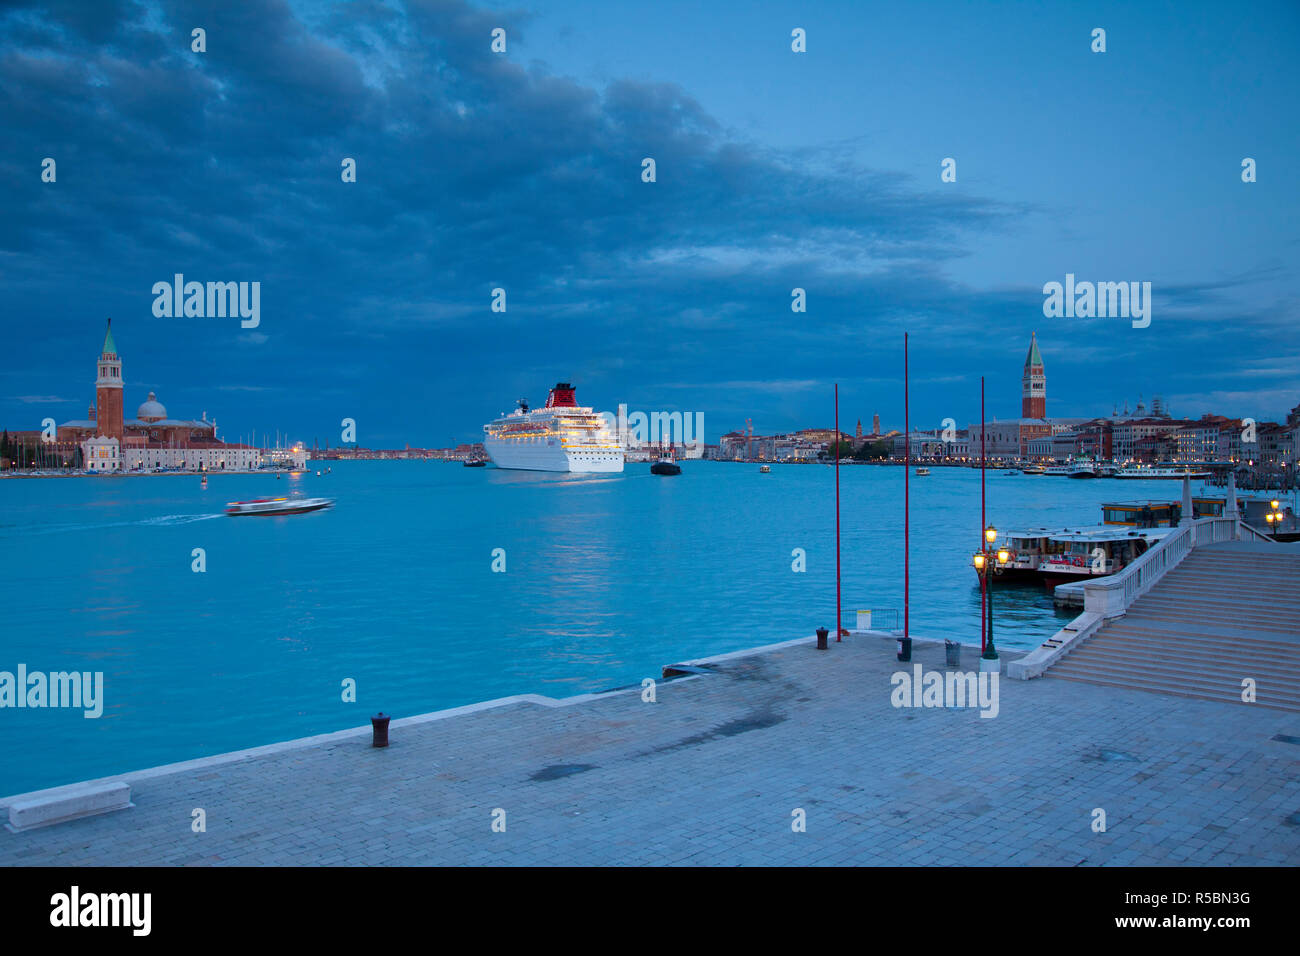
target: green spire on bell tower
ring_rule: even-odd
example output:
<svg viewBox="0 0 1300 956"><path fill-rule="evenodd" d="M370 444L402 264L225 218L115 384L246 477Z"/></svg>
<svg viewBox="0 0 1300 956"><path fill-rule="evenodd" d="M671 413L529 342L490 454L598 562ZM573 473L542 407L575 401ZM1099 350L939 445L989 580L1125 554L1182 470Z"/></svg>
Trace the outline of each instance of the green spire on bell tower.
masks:
<svg viewBox="0 0 1300 956"><path fill-rule="evenodd" d="M102 352L107 355L117 355L116 350L111 331L111 318L109 318L107 326L106 335Z"/></svg>
<svg viewBox="0 0 1300 956"><path fill-rule="evenodd" d="M1026 367L1041 367L1043 363L1036 339L1036 332L1032 334L1030 349L1025 363Z"/></svg>

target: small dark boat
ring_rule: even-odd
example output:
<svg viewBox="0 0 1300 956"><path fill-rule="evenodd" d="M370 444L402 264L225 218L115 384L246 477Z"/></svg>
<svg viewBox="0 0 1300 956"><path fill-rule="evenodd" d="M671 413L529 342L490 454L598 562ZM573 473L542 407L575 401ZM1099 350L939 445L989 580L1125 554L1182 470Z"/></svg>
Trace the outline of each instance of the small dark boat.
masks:
<svg viewBox="0 0 1300 956"><path fill-rule="evenodd" d="M650 470L652 474L664 476L673 476L681 474L681 467L670 458L660 458L660 459L651 465Z"/></svg>
<svg viewBox="0 0 1300 956"><path fill-rule="evenodd" d="M468 459L463 461L464 467L486 467L486 460L476 458L474 459Z"/></svg>

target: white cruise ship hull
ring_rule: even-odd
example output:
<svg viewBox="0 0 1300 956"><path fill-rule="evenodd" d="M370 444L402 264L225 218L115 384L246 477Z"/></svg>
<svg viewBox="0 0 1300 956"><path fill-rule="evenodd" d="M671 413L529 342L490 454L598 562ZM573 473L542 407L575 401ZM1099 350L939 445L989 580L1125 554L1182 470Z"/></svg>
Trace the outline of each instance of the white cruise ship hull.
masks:
<svg viewBox="0 0 1300 956"><path fill-rule="evenodd" d="M566 447L558 437L547 437L523 439L497 439L489 436L484 439L485 449L496 467L504 469L576 473L622 473L624 469L624 457L621 449L598 448L578 446Z"/></svg>

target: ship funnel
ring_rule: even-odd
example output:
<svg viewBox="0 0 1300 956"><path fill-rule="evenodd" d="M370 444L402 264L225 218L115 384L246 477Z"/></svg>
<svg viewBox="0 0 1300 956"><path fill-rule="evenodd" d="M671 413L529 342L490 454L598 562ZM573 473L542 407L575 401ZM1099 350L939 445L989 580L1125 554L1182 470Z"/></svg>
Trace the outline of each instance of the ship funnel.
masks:
<svg viewBox="0 0 1300 956"><path fill-rule="evenodd" d="M558 383L555 387L549 391L546 408L565 407L577 407L574 386L568 383Z"/></svg>

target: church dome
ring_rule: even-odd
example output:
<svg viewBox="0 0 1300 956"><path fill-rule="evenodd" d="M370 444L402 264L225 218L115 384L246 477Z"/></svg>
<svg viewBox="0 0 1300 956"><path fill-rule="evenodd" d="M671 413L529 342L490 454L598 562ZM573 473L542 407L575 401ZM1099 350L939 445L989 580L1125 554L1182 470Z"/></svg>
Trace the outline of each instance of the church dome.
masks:
<svg viewBox="0 0 1300 956"><path fill-rule="evenodd" d="M156 400L155 392L150 392L146 401L140 405L137 411L137 420L150 422L167 419L167 412L164 406Z"/></svg>

